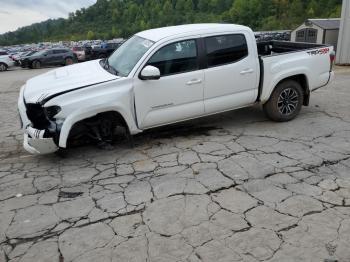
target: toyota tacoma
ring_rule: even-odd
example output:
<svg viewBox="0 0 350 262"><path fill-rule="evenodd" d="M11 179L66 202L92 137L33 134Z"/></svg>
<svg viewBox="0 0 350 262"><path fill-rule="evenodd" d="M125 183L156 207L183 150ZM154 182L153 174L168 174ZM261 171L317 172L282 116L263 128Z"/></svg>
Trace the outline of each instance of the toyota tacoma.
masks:
<svg viewBox="0 0 350 262"><path fill-rule="evenodd" d="M83 136L88 136L99 141L110 141L118 127L123 127L130 136L148 129L169 124L219 113L261 103L267 116L271 120L283 122L291 120L298 115L303 105L308 106L311 92L330 83L334 76L332 69L334 57L333 47L323 45L278 41L256 42L253 31L248 27L230 24L194 24L153 29L137 33L129 39L108 58L87 62L53 70L31 79L21 88L18 104L24 135L24 148L29 152L35 154L51 153L68 146L73 141Z"/></svg>

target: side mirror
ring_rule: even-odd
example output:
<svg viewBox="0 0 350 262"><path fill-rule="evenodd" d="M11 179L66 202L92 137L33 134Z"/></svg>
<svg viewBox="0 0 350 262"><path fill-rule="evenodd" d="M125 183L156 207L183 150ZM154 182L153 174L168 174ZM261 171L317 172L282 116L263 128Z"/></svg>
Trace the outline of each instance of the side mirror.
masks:
<svg viewBox="0 0 350 262"><path fill-rule="evenodd" d="M156 67L148 65L144 68L143 69L140 74L139 78L142 80L156 80L160 79L160 70Z"/></svg>

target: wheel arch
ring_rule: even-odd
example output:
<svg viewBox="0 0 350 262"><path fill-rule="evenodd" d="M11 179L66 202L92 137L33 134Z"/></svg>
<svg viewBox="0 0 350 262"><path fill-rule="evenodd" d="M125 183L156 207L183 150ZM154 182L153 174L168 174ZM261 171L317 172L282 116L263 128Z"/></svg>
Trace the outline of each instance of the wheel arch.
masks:
<svg viewBox="0 0 350 262"><path fill-rule="evenodd" d="M64 65L69 65L71 64L67 64L67 60L69 59L72 60L72 64L74 64L76 60L74 60L78 58L74 57L73 57L69 55L63 58Z"/></svg>
<svg viewBox="0 0 350 262"><path fill-rule="evenodd" d="M75 125L83 121L93 117L99 116L103 117L105 115L111 115L118 121L126 128L128 132L132 133L133 129L133 125L130 120L125 113L121 109L111 108L105 108L103 109L90 111L88 112L81 112L68 116L61 127L59 139L59 147L63 148L67 148L67 143L69 136Z"/></svg>
<svg viewBox="0 0 350 262"><path fill-rule="evenodd" d="M286 81L291 80L298 82L301 86L303 91L304 96L303 103L304 106L308 106L309 105L310 97L310 93L309 82L307 76L304 74L296 74L284 78L282 79L275 85L270 94L271 97L271 95L278 86L282 83Z"/></svg>

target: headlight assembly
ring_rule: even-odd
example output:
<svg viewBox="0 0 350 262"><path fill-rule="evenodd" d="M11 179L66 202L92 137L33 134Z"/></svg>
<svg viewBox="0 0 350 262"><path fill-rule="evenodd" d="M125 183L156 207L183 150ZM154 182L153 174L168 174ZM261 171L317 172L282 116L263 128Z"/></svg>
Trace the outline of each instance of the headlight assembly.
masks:
<svg viewBox="0 0 350 262"><path fill-rule="evenodd" d="M45 108L45 110L47 117L51 120L53 120L56 115L61 111L61 107L57 106L52 106Z"/></svg>

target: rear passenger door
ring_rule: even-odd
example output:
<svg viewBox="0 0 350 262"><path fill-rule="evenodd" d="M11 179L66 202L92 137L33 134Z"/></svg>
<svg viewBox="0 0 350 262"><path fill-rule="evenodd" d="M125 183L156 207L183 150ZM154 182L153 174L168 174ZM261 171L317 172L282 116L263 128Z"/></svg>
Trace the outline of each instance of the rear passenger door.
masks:
<svg viewBox="0 0 350 262"><path fill-rule="evenodd" d="M252 52L253 48L254 39L250 39L250 35L243 32L241 33L204 36L204 42L206 55L207 67L204 72L205 76L204 98L205 112L207 114L215 113L237 108L251 104L255 102L257 96L258 86L258 62L257 55Z"/></svg>
<svg viewBox="0 0 350 262"><path fill-rule="evenodd" d="M64 62L64 55L66 51L67 50L53 50L53 56L52 63L55 64L63 64Z"/></svg>

